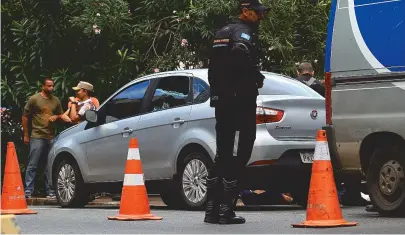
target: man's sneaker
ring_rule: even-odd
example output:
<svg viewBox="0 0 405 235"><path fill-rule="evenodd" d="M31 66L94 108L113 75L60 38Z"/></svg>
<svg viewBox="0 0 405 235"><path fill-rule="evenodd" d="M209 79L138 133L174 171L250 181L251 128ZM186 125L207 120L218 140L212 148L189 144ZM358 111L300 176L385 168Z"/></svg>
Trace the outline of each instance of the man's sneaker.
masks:
<svg viewBox="0 0 405 235"><path fill-rule="evenodd" d="M30 195L25 195L25 198L28 199L32 198L32 196Z"/></svg>
<svg viewBox="0 0 405 235"><path fill-rule="evenodd" d="M52 193L48 195L47 198L50 199L56 199L56 195Z"/></svg>

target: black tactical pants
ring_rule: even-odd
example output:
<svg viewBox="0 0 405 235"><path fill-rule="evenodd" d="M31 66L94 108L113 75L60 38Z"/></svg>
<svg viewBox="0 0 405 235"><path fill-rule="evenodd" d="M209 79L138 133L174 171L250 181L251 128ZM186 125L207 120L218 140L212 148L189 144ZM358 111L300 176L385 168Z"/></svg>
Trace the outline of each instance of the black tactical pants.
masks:
<svg viewBox="0 0 405 235"><path fill-rule="evenodd" d="M239 181L242 173L251 156L252 151L256 136L256 97L252 97L252 98L240 100L236 100L232 102L227 102L220 104L215 108L216 126L217 150L213 171L214 175L217 175L228 180L234 180ZM237 131L239 131L239 136L236 156L233 155L235 136Z"/></svg>
<svg viewBox="0 0 405 235"><path fill-rule="evenodd" d="M206 215L204 221L212 223L216 221L219 215L219 223L241 223L245 219L235 217L233 209L236 205L237 200L235 200L239 189L238 184L241 178L244 174L244 169L251 156L252 150L256 136L256 97L253 98L228 102L220 102L215 107L216 125L217 153L215 159L213 168L209 172L207 179L207 198ZM233 154L236 131L239 131L239 135L237 151L237 156Z"/></svg>

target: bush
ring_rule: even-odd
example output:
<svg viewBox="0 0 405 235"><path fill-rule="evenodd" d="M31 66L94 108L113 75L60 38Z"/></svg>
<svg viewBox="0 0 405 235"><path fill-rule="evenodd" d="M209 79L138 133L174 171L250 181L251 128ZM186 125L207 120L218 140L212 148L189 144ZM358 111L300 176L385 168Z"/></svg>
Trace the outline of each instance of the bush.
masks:
<svg viewBox="0 0 405 235"><path fill-rule="evenodd" d="M68 97L74 95L71 87L82 80L92 83L95 88L95 95L101 102L124 84L140 76L151 73L155 70L164 71L182 68L198 68L207 66L209 50L214 32L236 15L237 0L206 0L202 1L168 0L38 0L13 1L8 0L1 3L2 18L1 85L2 107L8 108L9 121L2 121L2 156L4 156L7 141L13 141L16 146L21 165L28 156L28 147L23 144L20 123L22 109L29 97L40 90L42 77L51 76L55 81L55 95L61 99L63 107L66 109ZM317 77L323 77L323 62L327 23L331 0L304 1L288 0L264 0L263 3L270 6L270 15L261 24L261 64L265 70L296 76L296 63L304 60L313 62Z"/></svg>

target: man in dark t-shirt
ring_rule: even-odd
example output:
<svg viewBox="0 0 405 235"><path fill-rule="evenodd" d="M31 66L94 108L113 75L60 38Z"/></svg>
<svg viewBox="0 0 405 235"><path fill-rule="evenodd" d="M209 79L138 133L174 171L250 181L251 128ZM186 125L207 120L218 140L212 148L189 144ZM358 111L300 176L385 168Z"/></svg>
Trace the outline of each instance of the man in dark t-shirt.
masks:
<svg viewBox="0 0 405 235"><path fill-rule="evenodd" d="M47 196L50 198L55 198L54 190L53 192L51 185L48 184L46 170L47 172L46 161L50 146L55 134L53 123L59 119L65 122L71 122L70 118L66 117L62 117L63 112L60 100L55 96L51 94L54 88L54 83L52 79L46 77L43 81L42 91L30 97L24 108L22 119L23 130L24 134L24 143L30 145L29 160L25 176L25 192L26 198L30 198L32 193L34 190L34 186L36 171L39 162L45 164L45 184ZM29 120L31 120L31 135L29 135Z"/></svg>

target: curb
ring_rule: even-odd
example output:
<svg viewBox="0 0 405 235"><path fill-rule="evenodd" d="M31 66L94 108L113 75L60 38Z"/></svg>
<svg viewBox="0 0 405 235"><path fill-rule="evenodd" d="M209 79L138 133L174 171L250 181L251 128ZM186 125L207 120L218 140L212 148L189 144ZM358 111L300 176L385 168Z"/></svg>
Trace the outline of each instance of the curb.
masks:
<svg viewBox="0 0 405 235"><path fill-rule="evenodd" d="M49 205L58 206L59 204L56 199L42 198L28 198L30 199L26 199L27 203L28 206L47 205ZM104 199L99 200L95 200L90 202L86 205L93 206L118 206L120 205L120 201L103 200ZM153 197L149 197L150 205L151 206L158 206L156 207L162 206L166 206L166 205ZM237 204L237 207L244 207L244 204L239 200Z"/></svg>
<svg viewBox="0 0 405 235"><path fill-rule="evenodd" d="M30 206L50 205L55 206L59 206L59 202L55 199L43 198L28 198L30 199L26 199L27 205ZM93 201L87 203L88 206L118 206L120 205L120 201L116 201L101 199L97 199ZM151 207L152 206L157 206L164 205L163 203L159 203L155 198L149 197Z"/></svg>
<svg viewBox="0 0 405 235"><path fill-rule="evenodd" d="M48 205L58 206L59 204L56 199L40 198L28 198L30 199L26 199L28 207L29 206ZM86 205L91 205L106 206L104 205L113 206L119 206L120 202L118 201L94 201L90 202Z"/></svg>
<svg viewBox="0 0 405 235"><path fill-rule="evenodd" d="M93 206L118 206L119 208L120 202L116 201L114 201L102 202L92 201L94 202L90 202L86 205Z"/></svg>
<svg viewBox="0 0 405 235"><path fill-rule="evenodd" d="M34 205L59 205L56 199L40 198L28 198L27 200L26 198L27 204L27 205L31 206Z"/></svg>

